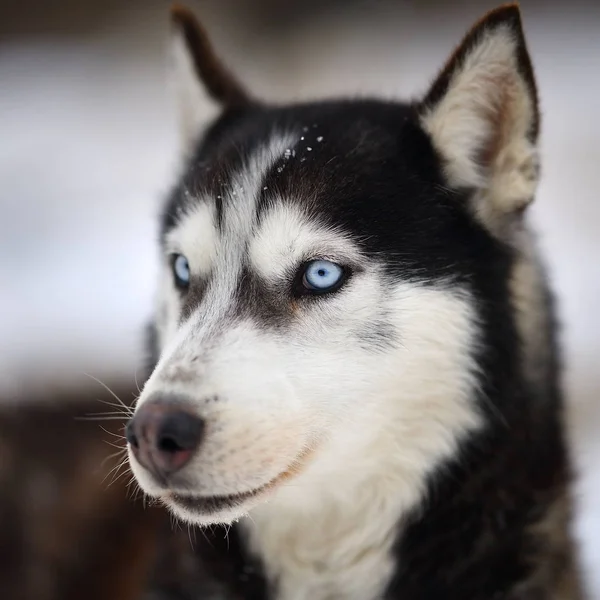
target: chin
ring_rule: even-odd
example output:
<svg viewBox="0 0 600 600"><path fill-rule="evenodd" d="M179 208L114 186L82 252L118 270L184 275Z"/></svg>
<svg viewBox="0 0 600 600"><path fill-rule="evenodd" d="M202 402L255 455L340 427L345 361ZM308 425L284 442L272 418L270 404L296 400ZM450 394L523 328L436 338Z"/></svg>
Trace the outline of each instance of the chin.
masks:
<svg viewBox="0 0 600 600"><path fill-rule="evenodd" d="M168 492L160 497L162 501L176 517L189 523L200 525L229 524L246 515L253 508L268 499L272 489L261 488L260 490L220 496L203 496L185 493Z"/></svg>

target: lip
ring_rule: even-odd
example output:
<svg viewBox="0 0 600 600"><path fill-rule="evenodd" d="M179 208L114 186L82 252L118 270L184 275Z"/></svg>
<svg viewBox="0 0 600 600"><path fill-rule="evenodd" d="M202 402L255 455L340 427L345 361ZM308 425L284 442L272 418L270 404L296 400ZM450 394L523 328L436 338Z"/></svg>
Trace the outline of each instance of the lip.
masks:
<svg viewBox="0 0 600 600"><path fill-rule="evenodd" d="M237 508L267 491L276 483L276 479L274 481L259 488L245 492L227 495L211 496L198 496L189 494L173 493L169 493L165 497L169 502L195 513L206 516L214 515L226 510Z"/></svg>

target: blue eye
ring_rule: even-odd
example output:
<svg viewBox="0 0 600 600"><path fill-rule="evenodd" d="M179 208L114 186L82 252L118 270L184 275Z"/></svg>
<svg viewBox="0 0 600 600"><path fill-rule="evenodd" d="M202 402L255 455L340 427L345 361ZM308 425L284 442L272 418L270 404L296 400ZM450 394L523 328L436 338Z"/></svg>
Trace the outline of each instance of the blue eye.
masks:
<svg viewBox="0 0 600 600"><path fill-rule="evenodd" d="M345 278L345 273L343 268L338 264L325 260L316 260L307 264L302 277L302 285L305 290L315 293L324 293L337 290L343 282Z"/></svg>
<svg viewBox="0 0 600 600"><path fill-rule="evenodd" d="M184 255L176 254L172 258L172 268L176 286L181 289L185 289L189 286L190 280L190 270L188 261Z"/></svg>

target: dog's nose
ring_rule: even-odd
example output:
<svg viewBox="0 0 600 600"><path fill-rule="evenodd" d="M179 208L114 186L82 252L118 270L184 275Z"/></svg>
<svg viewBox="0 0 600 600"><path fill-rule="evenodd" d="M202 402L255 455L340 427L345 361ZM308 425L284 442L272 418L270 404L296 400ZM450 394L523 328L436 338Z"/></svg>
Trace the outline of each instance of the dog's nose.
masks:
<svg viewBox="0 0 600 600"><path fill-rule="evenodd" d="M158 399L147 402L141 406L126 427L126 437L134 455L141 465L156 475L159 479L163 479L177 471L187 464L200 444L202 439L205 424L201 418L182 408L181 403L175 402L171 398L163 400Z"/></svg>

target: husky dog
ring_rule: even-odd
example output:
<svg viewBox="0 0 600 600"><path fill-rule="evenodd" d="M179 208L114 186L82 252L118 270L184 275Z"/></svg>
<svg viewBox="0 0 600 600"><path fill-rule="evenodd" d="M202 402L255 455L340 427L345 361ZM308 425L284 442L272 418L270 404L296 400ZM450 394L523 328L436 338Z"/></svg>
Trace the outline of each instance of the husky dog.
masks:
<svg viewBox="0 0 600 600"><path fill-rule="evenodd" d="M408 103L350 99L278 106L255 99L217 58L202 27L185 8L173 9L182 120L188 151L183 173L164 210L162 222L162 267L158 310L152 330L153 366L127 430L131 467L144 492L164 502L181 520L209 526L198 550L211 577L206 586L220 597L285 600L578 600L583 597L570 530L570 467L565 441L552 301L526 217L538 183L538 97L517 5L507 5L488 14L471 29L422 98ZM210 96L217 114L207 126L202 95Z"/></svg>

